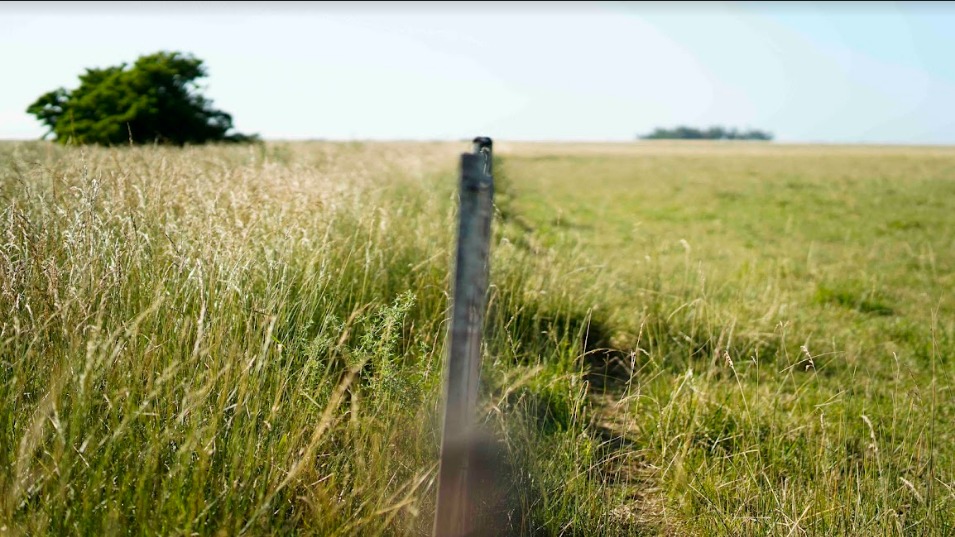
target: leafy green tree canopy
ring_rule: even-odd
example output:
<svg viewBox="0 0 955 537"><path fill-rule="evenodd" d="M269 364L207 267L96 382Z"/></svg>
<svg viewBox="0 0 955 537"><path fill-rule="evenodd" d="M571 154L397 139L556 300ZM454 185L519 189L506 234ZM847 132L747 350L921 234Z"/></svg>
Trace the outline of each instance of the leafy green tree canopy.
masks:
<svg viewBox="0 0 955 537"><path fill-rule="evenodd" d="M54 135L57 142L108 145L154 143L181 145L211 142L240 142L258 140L257 136L234 133L231 115L213 108L211 102L200 94L197 80L207 75L202 61L190 55L177 52L159 52L139 57L131 67L126 64L103 68L89 68L80 77L80 86L73 90L60 88L43 95L27 108L27 112L34 115L50 129L43 137Z"/></svg>
<svg viewBox="0 0 955 537"><path fill-rule="evenodd" d="M648 135L641 136L642 139L686 139L709 140L755 140L768 141L773 139L773 135L767 132L758 130L742 131L715 126L707 129L699 129L683 126L670 129L662 128L658 128Z"/></svg>

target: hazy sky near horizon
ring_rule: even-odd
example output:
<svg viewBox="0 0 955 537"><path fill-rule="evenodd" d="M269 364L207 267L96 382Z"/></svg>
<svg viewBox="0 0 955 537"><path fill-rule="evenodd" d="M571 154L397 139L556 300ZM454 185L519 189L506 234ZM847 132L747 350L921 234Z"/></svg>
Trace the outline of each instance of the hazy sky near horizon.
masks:
<svg viewBox="0 0 955 537"><path fill-rule="evenodd" d="M630 140L659 126L723 126L769 130L787 142L955 144L955 3L525 3L355 3L6 3L0 5L0 139L39 138L46 129L24 110L38 96L57 87L75 88L83 68L112 66L158 50L188 51L206 62L209 77L202 82L215 106L232 114L238 131L258 133L267 139L457 139L483 135L512 140Z"/></svg>

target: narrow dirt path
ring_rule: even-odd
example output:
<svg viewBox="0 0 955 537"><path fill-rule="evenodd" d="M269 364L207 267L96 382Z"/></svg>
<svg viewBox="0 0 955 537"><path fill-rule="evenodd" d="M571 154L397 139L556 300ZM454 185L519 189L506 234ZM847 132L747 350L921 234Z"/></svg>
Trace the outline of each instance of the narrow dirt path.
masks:
<svg viewBox="0 0 955 537"><path fill-rule="evenodd" d="M657 482L654 469L645 460L643 448L636 441L635 429L638 425L637 417L631 415L627 399L629 384L633 371L629 353L613 347L607 328L588 318L586 334L581 346L585 351L585 378L589 384L590 414L588 433L600 442L599 463L604 498L610 502L607 512L615 527L622 525L628 528L627 535L681 535L672 521L666 519L664 509L664 494ZM509 239L519 247L538 255L544 248L536 234L535 223L516 210L514 202L517 196L504 172L506 166L500 156L495 156L495 209L503 225L510 228Z"/></svg>
<svg viewBox="0 0 955 537"><path fill-rule="evenodd" d="M591 418L590 425L591 434L601 441L601 469L608 496L614 503L610 510L610 515L628 527L636 535L679 535L676 526L664 516L664 494L657 482L654 469L645 459L642 448L635 440L635 430L638 424L629 407L629 382L633 373L626 353L619 350L586 345L588 358L586 378L590 385ZM604 343L597 338L596 344Z"/></svg>

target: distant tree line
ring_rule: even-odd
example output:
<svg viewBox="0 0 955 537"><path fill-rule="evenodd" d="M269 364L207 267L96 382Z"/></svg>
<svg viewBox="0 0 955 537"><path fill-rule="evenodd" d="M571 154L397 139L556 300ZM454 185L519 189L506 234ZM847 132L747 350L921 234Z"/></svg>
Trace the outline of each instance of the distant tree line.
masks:
<svg viewBox="0 0 955 537"><path fill-rule="evenodd" d="M773 139L773 135L768 132L756 130L741 131L734 128L729 129L716 126L705 129L700 129L683 126L670 129L662 128L655 129L652 133L640 136L641 139L674 139L707 140L757 140L768 141Z"/></svg>

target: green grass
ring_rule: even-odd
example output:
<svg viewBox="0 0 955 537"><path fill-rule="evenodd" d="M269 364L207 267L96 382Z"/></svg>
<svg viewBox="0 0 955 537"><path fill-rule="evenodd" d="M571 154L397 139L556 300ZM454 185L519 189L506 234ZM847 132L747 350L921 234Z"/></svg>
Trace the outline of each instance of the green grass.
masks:
<svg viewBox="0 0 955 537"><path fill-rule="evenodd" d="M955 149L807 147L744 143L565 145L500 143L489 313L485 333L481 421L495 440L492 519L519 534L944 535L955 532L955 293ZM429 534L433 516L458 156L469 144L269 144L259 147L87 149L7 142L0 151L0 526L16 534L241 534L388 535Z"/></svg>
<svg viewBox="0 0 955 537"><path fill-rule="evenodd" d="M590 261L579 274L601 290L587 299L598 305L631 372L612 409L620 430L660 488L658 510L666 530L696 534L867 535L899 534L946 535L955 531L955 247L955 153L952 149L767 146L744 144L641 144L605 147L526 145L508 148L506 173L514 185L512 213L521 215L522 229L533 230L540 247L571 251Z"/></svg>

